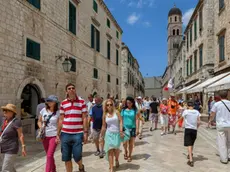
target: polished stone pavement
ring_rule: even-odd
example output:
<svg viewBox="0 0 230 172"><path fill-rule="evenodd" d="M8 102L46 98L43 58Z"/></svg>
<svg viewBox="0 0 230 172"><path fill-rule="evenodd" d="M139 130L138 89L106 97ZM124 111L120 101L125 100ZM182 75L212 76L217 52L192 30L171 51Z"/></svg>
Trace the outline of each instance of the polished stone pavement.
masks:
<svg viewBox="0 0 230 172"><path fill-rule="evenodd" d="M183 132L179 132L177 135L169 134L164 136L160 136L160 130L150 132L148 127L149 125L147 122L144 127L143 139L141 140L137 139L136 142L133 155L133 160L131 163L127 163L123 158L123 153L121 153L120 160L120 167L114 171L127 172L137 171L140 172L229 172L230 168L230 162L227 166L220 163L217 151L215 142L216 136L216 131L213 129L206 129L206 124L202 124L202 125L199 129L198 137L195 144L194 155L195 166L193 168L188 166L186 163L187 161L186 157L187 153L186 149L183 145ZM85 170L88 172L108 172L108 162L104 159L100 159L94 156L94 145L90 143L86 144L88 145L84 145L84 155L83 159L85 166ZM44 172L45 166L45 157L41 157L33 161L21 162L17 172ZM61 154L59 149L55 155L56 162L57 168L57 172L64 172L65 168L64 164L61 160ZM74 164L74 171L78 171L78 167Z"/></svg>

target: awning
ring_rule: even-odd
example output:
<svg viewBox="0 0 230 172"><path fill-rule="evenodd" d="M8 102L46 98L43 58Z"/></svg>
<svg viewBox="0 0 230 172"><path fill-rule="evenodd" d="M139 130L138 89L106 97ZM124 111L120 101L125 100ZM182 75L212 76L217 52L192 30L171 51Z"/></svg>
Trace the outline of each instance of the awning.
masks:
<svg viewBox="0 0 230 172"><path fill-rule="evenodd" d="M197 82L186 87L185 87L176 93L176 94L180 94L185 93L190 89L192 88L201 82L202 81L197 81Z"/></svg>
<svg viewBox="0 0 230 172"><path fill-rule="evenodd" d="M209 79L198 85L194 87L187 91L187 93L192 93L203 92L203 89L216 82L228 75L230 74L230 72L225 73L221 74Z"/></svg>
<svg viewBox="0 0 230 172"><path fill-rule="evenodd" d="M213 92L221 90L230 89L230 75L227 75L227 76L220 80L209 86L205 89L205 92Z"/></svg>

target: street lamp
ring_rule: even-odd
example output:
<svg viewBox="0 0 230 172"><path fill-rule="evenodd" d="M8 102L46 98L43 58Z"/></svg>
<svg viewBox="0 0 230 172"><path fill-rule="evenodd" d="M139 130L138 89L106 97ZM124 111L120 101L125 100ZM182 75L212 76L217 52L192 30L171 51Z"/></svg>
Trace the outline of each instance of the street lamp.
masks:
<svg viewBox="0 0 230 172"><path fill-rule="evenodd" d="M72 64L69 59L70 58L65 58L65 59L62 64L64 72L69 72L72 66Z"/></svg>

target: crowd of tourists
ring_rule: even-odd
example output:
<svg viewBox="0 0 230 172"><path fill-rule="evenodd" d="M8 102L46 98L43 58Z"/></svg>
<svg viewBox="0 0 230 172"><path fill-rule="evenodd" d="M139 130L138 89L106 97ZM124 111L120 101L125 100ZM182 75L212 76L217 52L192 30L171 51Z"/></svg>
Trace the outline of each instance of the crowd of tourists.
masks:
<svg viewBox="0 0 230 172"><path fill-rule="evenodd" d="M82 146L90 141L95 145L95 151L94 155L108 160L109 164L109 171L114 172L115 168L119 168L119 164L121 144L123 145L124 160L131 163L135 144L135 138L142 139L143 127L147 121L150 121L150 132L154 131L158 129L158 118L161 125L161 135L162 137L168 134L177 134L176 126L178 125L179 129L185 128L184 135L184 144L188 149L188 160L187 164L192 167L194 166L193 157L193 148L197 135L197 130L201 124L200 119L201 104L197 97L195 101L190 99L185 102L182 100L176 100L175 95L171 94L169 99L163 98L161 100L153 96L143 98L139 96L135 98L129 97L120 101L111 96L104 100L100 95L92 96L90 93L87 104L84 99L77 95L75 85L70 83L66 85L66 99L60 102L57 96L51 95L40 103L37 107L37 140L42 142L46 155L46 172L57 172L56 168L54 155L57 145L61 144L62 161L65 162L66 172L73 172L72 157L78 165L80 172L85 172L85 167L82 160ZM2 172L15 172L15 166L16 156L19 150L19 140L21 143L22 156L26 156L26 147L23 134L21 121L17 117L16 106L12 104L8 104L2 107L4 119L0 132L0 145L3 158ZM220 157L220 161L225 164L230 160L230 101L227 100L228 91L221 91L214 98L215 102L210 101L209 112L210 116L208 126L210 126L214 119L217 127L217 141Z"/></svg>

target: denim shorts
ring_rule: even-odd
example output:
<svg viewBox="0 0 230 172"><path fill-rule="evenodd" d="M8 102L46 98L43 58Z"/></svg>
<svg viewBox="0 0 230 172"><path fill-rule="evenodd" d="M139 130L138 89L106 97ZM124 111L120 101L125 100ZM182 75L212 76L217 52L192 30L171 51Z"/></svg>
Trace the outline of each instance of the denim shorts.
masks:
<svg viewBox="0 0 230 172"><path fill-rule="evenodd" d="M82 147L83 137L83 133L71 134L65 133L61 133L61 147L62 157L62 161L67 162L72 160L72 154L75 161L75 162L79 162L82 158Z"/></svg>

